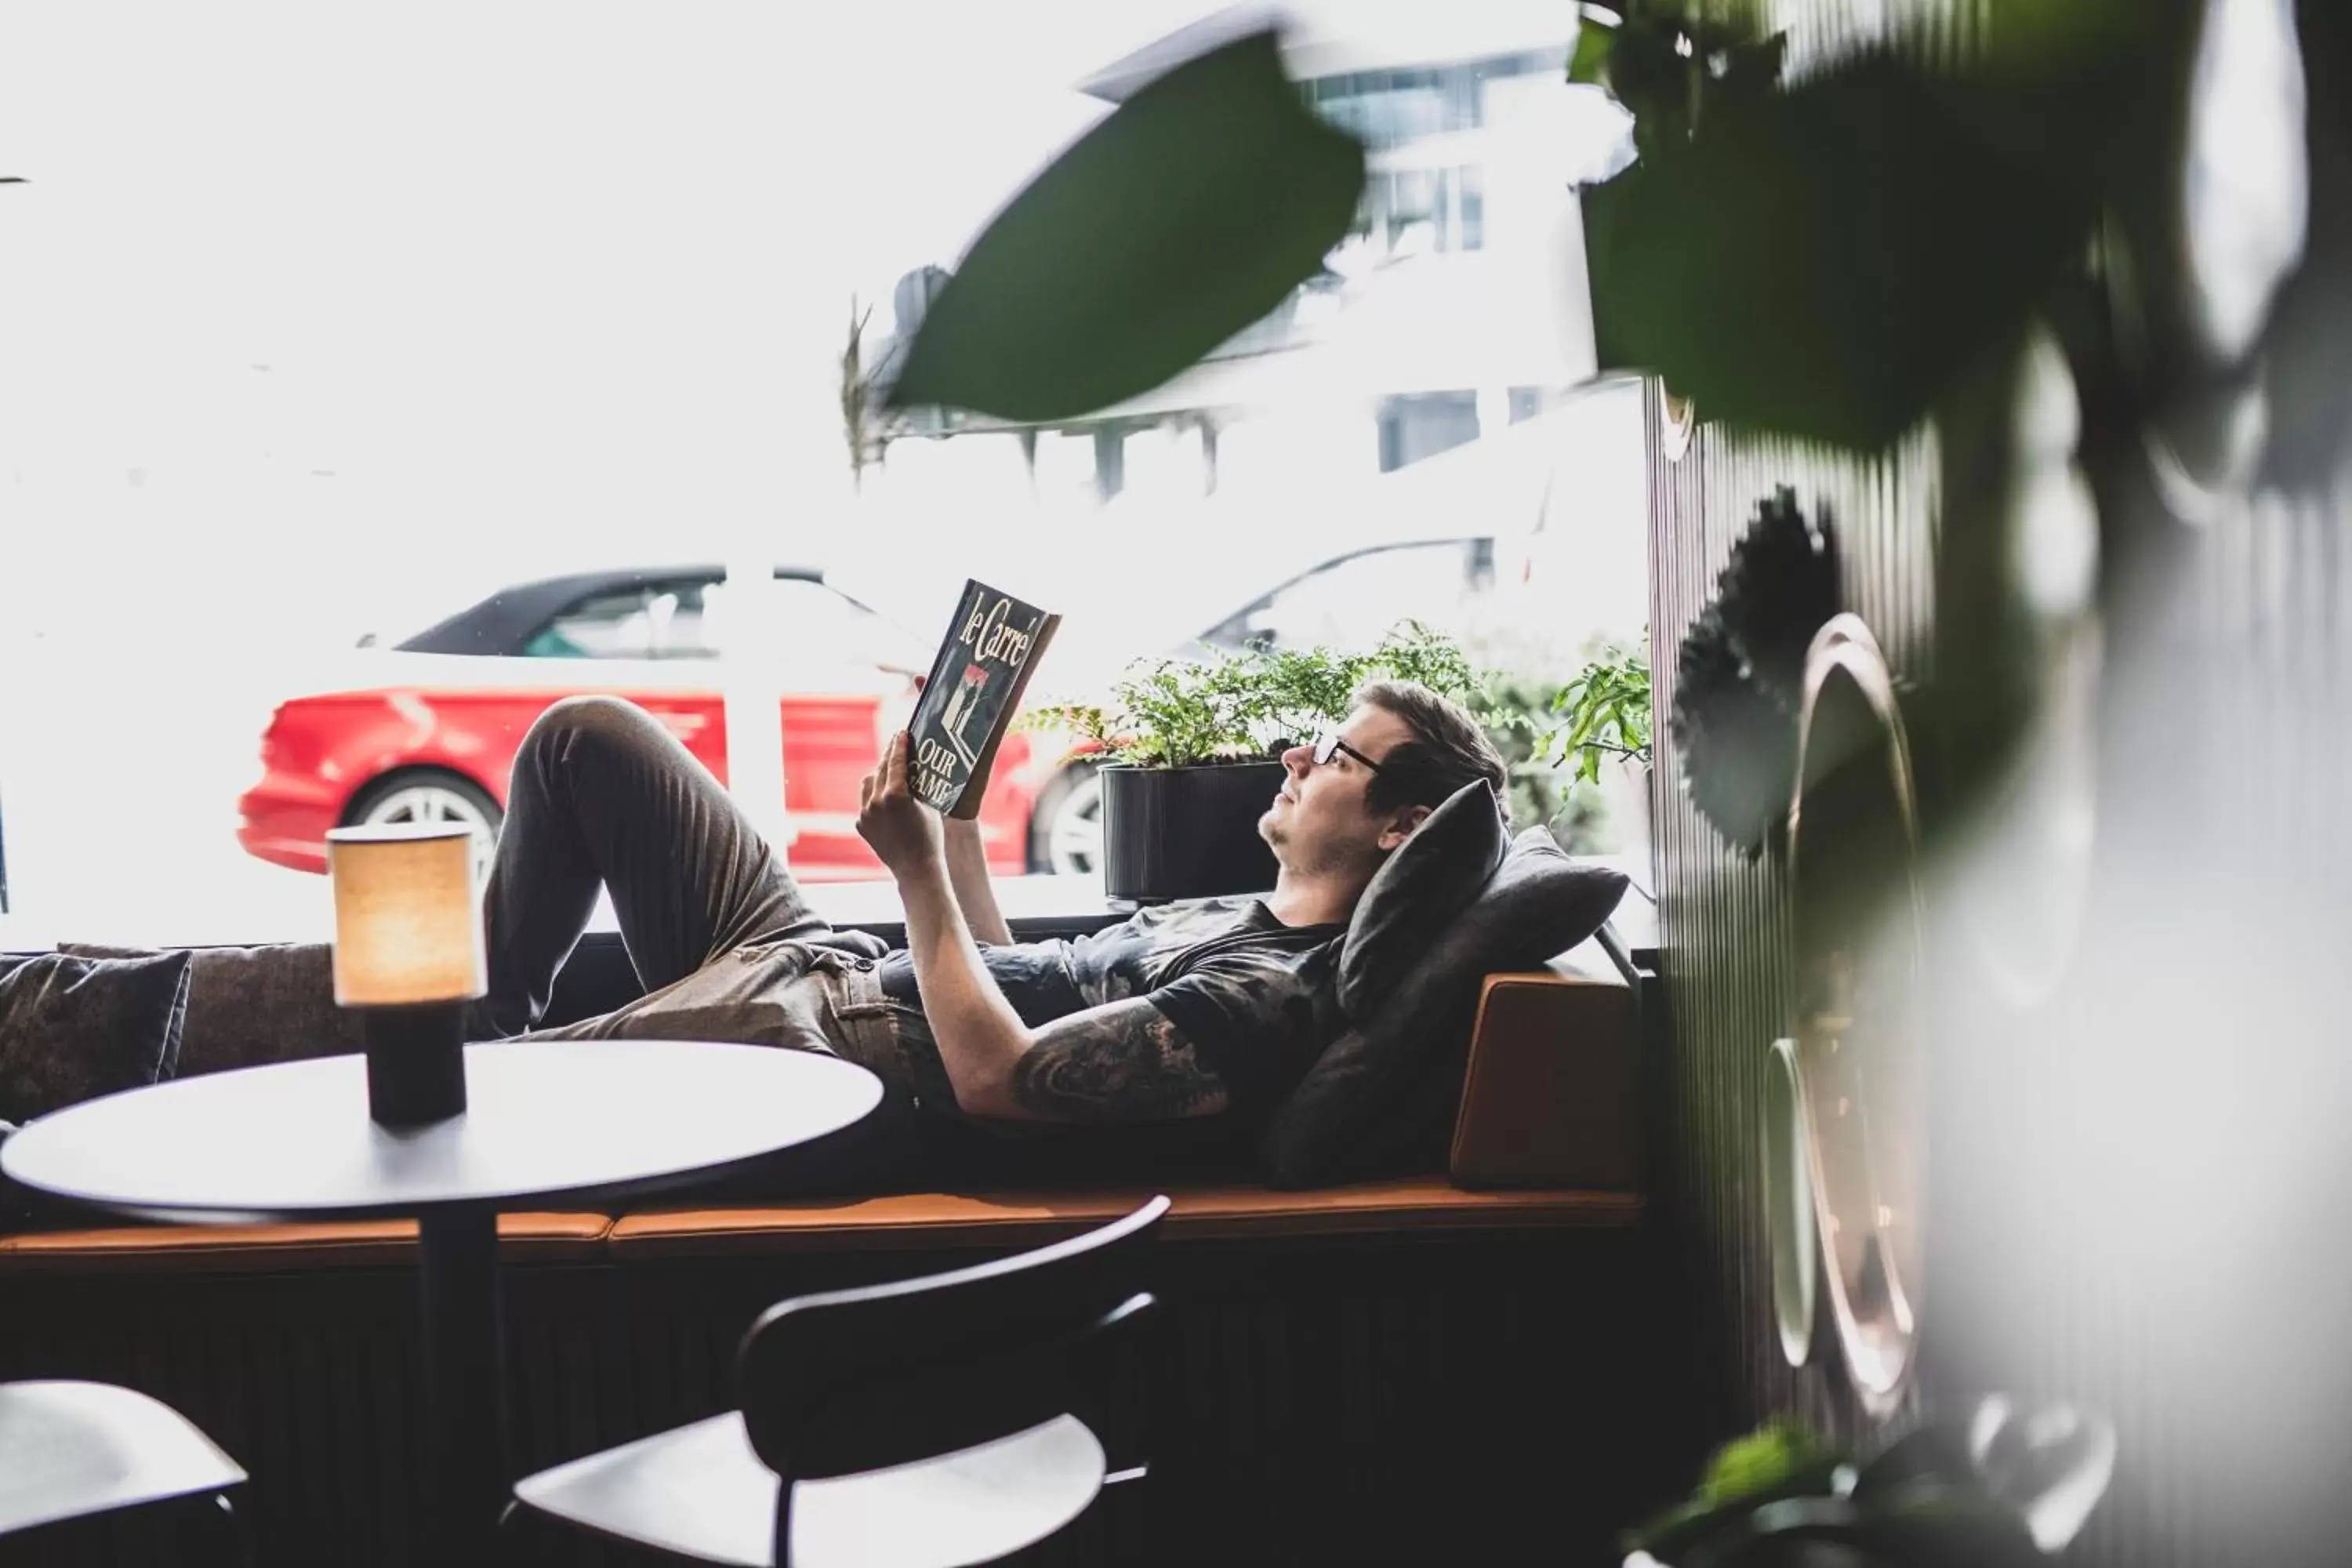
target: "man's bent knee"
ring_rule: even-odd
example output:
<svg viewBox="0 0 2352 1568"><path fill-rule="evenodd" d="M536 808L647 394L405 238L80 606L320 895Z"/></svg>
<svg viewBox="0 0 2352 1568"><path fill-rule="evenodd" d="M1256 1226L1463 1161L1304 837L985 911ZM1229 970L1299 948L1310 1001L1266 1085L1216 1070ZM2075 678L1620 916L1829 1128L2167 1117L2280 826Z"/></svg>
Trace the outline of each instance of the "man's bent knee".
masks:
<svg viewBox="0 0 2352 1568"><path fill-rule="evenodd" d="M566 697L549 706L531 725L522 741L518 753L545 756L571 754L582 742L641 746L650 743L657 745L669 738L669 732L650 712L623 699L600 694Z"/></svg>

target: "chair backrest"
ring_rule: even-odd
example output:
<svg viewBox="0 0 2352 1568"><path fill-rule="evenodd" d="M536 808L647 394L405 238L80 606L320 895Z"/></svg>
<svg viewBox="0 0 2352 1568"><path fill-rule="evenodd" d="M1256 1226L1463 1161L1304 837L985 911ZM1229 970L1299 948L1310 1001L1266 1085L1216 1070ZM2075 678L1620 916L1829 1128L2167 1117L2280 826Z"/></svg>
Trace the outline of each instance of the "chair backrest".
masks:
<svg viewBox="0 0 2352 1568"><path fill-rule="evenodd" d="M754 1450L786 1482L856 1473L949 1453L1021 1430L1071 1409L1085 1365L1147 1320L1152 1303L1139 1280L1141 1250L1171 1204L1159 1195L1121 1219L1090 1232L1013 1257L916 1279L793 1298L770 1308L751 1328L738 1353L739 1405Z"/></svg>

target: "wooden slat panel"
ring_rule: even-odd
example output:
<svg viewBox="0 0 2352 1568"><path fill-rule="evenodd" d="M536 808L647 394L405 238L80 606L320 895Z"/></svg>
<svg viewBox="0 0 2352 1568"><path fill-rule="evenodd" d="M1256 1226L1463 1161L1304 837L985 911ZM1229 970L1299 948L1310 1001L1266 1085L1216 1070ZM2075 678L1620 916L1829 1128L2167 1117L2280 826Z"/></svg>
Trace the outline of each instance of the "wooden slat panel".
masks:
<svg viewBox="0 0 2352 1568"><path fill-rule="evenodd" d="M1118 1499L1028 1562L1148 1563L1508 1560L1532 1538L1557 1543L1560 1561L1600 1561L1607 1536L1669 1488L1655 1456L1662 1352L1639 1227L1431 1234L1407 1238L1342 1237L1160 1247L1150 1283L1171 1305L1164 1339L1114 1373L1108 1432L1122 1442L1149 1428L1159 1489ZM413 1563L422 1482L413 1269L352 1268L267 1275L196 1275L174 1281L170 1295L54 1275L24 1275L0 1292L0 1376L93 1376L144 1389L179 1407L248 1468L265 1563L380 1568ZM731 1401L731 1356L761 1309L790 1294L904 1277L970 1260L966 1248L756 1256L629 1268L541 1265L507 1270L516 1466L530 1470L718 1412ZM176 1559L107 1532L81 1557L45 1546L25 1561L164 1568ZM646 1561L567 1540L534 1561L568 1563Z"/></svg>

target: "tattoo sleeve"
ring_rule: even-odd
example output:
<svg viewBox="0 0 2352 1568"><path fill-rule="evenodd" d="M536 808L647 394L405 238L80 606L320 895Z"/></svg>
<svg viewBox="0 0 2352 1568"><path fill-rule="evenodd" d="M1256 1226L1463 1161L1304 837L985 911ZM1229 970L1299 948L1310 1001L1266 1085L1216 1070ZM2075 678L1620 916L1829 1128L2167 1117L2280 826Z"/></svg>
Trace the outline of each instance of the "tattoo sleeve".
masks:
<svg viewBox="0 0 2352 1568"><path fill-rule="evenodd" d="M1171 1120L1218 1113L1228 1106L1227 1086L1199 1060L1191 1044L1149 998L1132 998L1089 1009L1047 1025L1013 1067L1012 1093L1023 1108L1040 1120L1067 1122L1114 1123Z"/></svg>

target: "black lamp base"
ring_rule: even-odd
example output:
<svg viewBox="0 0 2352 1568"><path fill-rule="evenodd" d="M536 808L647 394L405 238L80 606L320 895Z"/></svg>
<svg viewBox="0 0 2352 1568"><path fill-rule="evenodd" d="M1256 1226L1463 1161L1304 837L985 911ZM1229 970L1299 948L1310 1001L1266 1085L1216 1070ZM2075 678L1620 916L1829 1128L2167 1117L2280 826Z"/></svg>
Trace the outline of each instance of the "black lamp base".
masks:
<svg viewBox="0 0 2352 1568"><path fill-rule="evenodd" d="M467 1102L463 1050L463 1003L452 1002L405 1006L362 1008L371 1120L388 1128L412 1128L441 1121L465 1111Z"/></svg>

